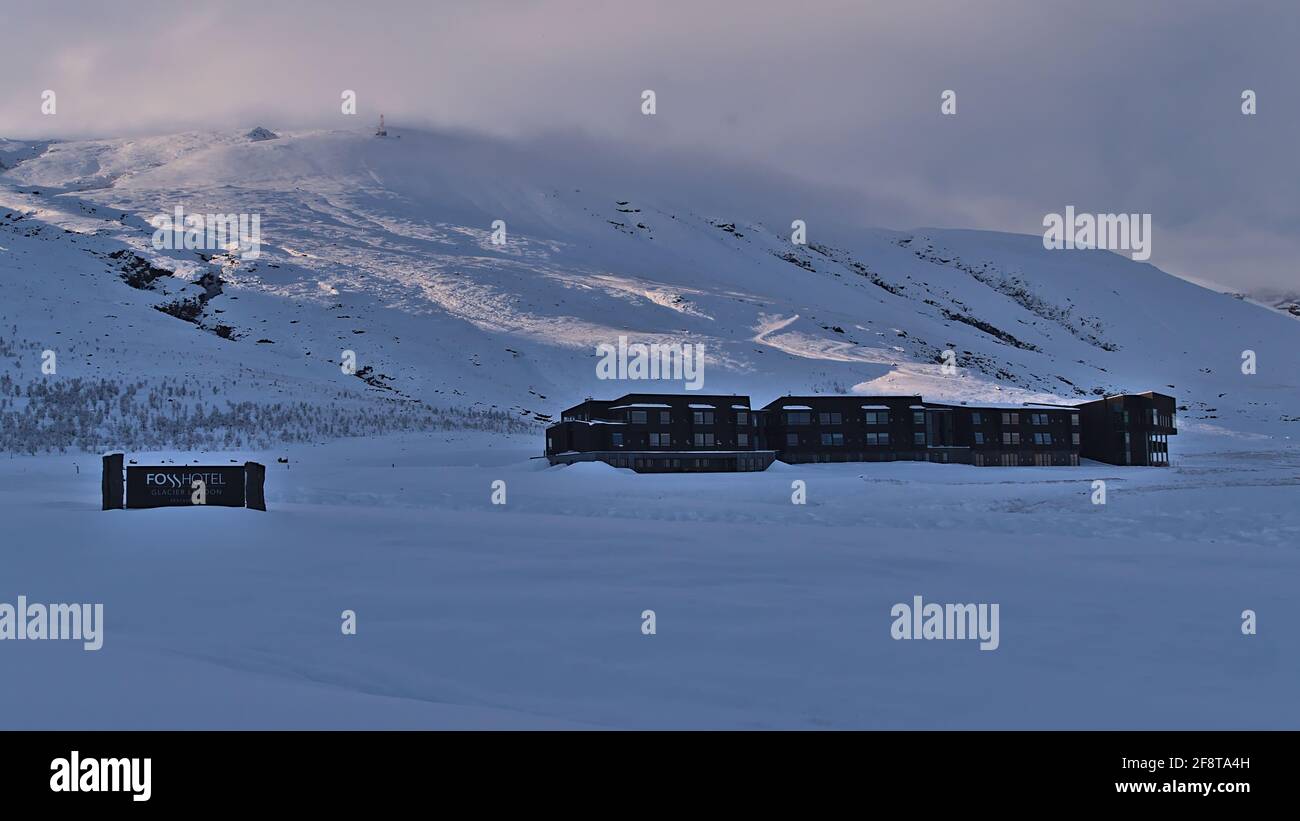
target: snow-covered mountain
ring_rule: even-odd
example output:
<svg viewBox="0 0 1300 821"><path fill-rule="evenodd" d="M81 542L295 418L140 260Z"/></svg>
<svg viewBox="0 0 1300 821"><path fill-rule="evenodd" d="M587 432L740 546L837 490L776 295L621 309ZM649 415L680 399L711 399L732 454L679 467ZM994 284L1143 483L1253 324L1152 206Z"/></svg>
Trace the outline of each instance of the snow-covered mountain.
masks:
<svg viewBox="0 0 1300 821"><path fill-rule="evenodd" d="M80 379L81 393L64 401L98 403L95 419L63 419L47 405L46 427L118 424L152 405L158 443L196 425L228 430L239 426L216 410L254 417L271 438L309 423L319 406L333 409L313 433L343 434L427 424L434 409L477 409L487 427L541 423L584 396L683 388L680 383L603 383L596 379L596 345L617 342L691 342L706 346L705 392L751 394L759 404L783 392L922 393L937 400L1078 401L1097 394L1154 389L1179 397L1182 425L1286 437L1298 423L1300 325L1286 315L1205 289L1110 251L1045 251L1040 237L957 230L843 230L808 218L808 245L791 244L789 223L762 219L780 206L714 210L692 191L553 164L544 150L482 138L411 132L381 140L366 132L277 130L275 140L246 130L64 143L0 143L0 353L11 360L0 396L11 422L41 406L21 386L42 383L42 352L55 351L60 379ZM254 260L227 251L155 250L150 219L179 207L187 213L253 214L260 218L261 254ZM96 386L139 384L137 409L95 394ZM958 372L944 376L938 365L945 348L956 351ZM356 352L358 373L344 374L339 362L348 350ZM1246 350L1255 351L1257 373L1241 373ZM492 242L496 220L504 221L506 243Z"/></svg>

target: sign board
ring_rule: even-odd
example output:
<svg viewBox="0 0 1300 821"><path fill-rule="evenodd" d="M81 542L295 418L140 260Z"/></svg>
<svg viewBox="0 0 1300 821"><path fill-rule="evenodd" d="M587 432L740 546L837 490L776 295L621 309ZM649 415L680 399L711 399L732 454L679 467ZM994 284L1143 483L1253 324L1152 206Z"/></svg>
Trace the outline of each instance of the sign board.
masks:
<svg viewBox="0 0 1300 821"><path fill-rule="evenodd" d="M199 465L131 466L123 467L124 455L120 453L104 455L102 485L103 509L216 506L227 507L243 507L265 511L265 466L254 461L240 465L203 466ZM195 480L203 481L203 493L196 502Z"/></svg>
<svg viewBox="0 0 1300 821"><path fill-rule="evenodd" d="M205 482L206 505L213 506L245 507L245 470L243 466L129 466L126 470L126 507L131 508L147 508L171 506L191 506L194 492L192 484L195 479Z"/></svg>

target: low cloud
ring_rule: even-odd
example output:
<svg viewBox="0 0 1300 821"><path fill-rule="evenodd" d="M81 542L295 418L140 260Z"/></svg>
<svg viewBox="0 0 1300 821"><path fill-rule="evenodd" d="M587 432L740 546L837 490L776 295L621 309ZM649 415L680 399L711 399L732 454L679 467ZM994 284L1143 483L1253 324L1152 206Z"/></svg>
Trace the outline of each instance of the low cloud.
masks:
<svg viewBox="0 0 1300 821"><path fill-rule="evenodd" d="M577 135L634 159L687 157L701 166L711 157L815 188L835 188L834 211L847 223L905 228L924 224L1040 233L1042 216L1072 204L1082 211L1152 213L1155 226L1153 263L1184 276L1238 289L1300 290L1294 260L1300 257L1300 211L1292 194L1298 170L1294 141L1300 114L1287 98L1300 61L1294 48L1300 17L1287 2L1140 4L1107 0L1069 7L1031 2L803 3L662 0L640 5L554 0L527 2L234 2L200 10L171 3L45 3L7 9L0 137L113 136L217 127L361 127L385 112L390 123L476 131L532 141ZM343 89L357 91L358 116L346 119L338 110ZM652 118L639 113L642 89L656 90L659 110ZM1258 92L1258 115L1242 116L1239 95L1248 88ZM957 116L939 114L940 92L957 91ZM41 115L41 92L57 92L57 115Z"/></svg>

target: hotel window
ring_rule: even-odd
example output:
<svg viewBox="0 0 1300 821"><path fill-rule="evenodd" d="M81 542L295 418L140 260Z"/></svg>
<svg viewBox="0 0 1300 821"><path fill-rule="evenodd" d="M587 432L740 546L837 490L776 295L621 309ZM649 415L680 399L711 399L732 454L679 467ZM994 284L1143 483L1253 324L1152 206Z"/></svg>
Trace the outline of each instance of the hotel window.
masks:
<svg viewBox="0 0 1300 821"><path fill-rule="evenodd" d="M786 423L789 425L807 425L811 424L811 412L785 412Z"/></svg>
<svg viewBox="0 0 1300 821"><path fill-rule="evenodd" d="M669 425L671 421L671 412L667 410L663 410L659 412L659 423L662 425Z"/></svg>
<svg viewBox="0 0 1300 821"><path fill-rule="evenodd" d="M1071 434L1072 443L1075 447L1081 445L1080 434L1076 432Z"/></svg>
<svg viewBox="0 0 1300 821"><path fill-rule="evenodd" d="M647 420L647 412L643 410L634 410L629 412L628 417L628 421L633 424L646 424Z"/></svg>
<svg viewBox="0 0 1300 821"><path fill-rule="evenodd" d="M664 433L649 433L649 441L650 447L670 447L670 434Z"/></svg>
<svg viewBox="0 0 1300 821"><path fill-rule="evenodd" d="M712 433L694 433L694 443L696 447L711 447L715 446L715 435Z"/></svg>
<svg viewBox="0 0 1300 821"><path fill-rule="evenodd" d="M925 416L924 411L913 411L913 425L924 425L925 421Z"/></svg>
<svg viewBox="0 0 1300 821"><path fill-rule="evenodd" d="M1049 433L1034 433L1034 444L1039 445L1052 445L1052 435Z"/></svg>
<svg viewBox="0 0 1300 821"><path fill-rule="evenodd" d="M889 433L886 432L882 433L866 433L866 445L889 445Z"/></svg>
<svg viewBox="0 0 1300 821"><path fill-rule="evenodd" d="M736 424L739 426L749 426L749 413L745 411L738 411L736 415Z"/></svg>
<svg viewBox="0 0 1300 821"><path fill-rule="evenodd" d="M1035 413L1031 415L1031 424L1037 426L1044 426L1048 425L1048 415L1044 413Z"/></svg>
<svg viewBox="0 0 1300 821"><path fill-rule="evenodd" d="M786 434L786 443L788 447L797 447L799 444L799 439L797 434L791 433Z"/></svg>
<svg viewBox="0 0 1300 821"><path fill-rule="evenodd" d="M749 447L749 433L738 433L737 436L737 445L740 447Z"/></svg>
<svg viewBox="0 0 1300 821"><path fill-rule="evenodd" d="M844 443L844 437L842 433L836 432L832 433L821 433L821 442L823 446L842 446Z"/></svg>
<svg viewBox="0 0 1300 821"><path fill-rule="evenodd" d="M823 412L819 414L819 424L824 425L837 425L842 424L842 414L839 412Z"/></svg>
<svg viewBox="0 0 1300 821"><path fill-rule="evenodd" d="M548 436L546 437L547 445L547 450L553 450L554 448L553 441L552 437Z"/></svg>
<svg viewBox="0 0 1300 821"><path fill-rule="evenodd" d="M611 442L614 447L623 447L623 435L621 432L611 433Z"/></svg>
<svg viewBox="0 0 1300 821"><path fill-rule="evenodd" d="M889 411L867 411L864 415L864 420L865 424L888 424L889 420Z"/></svg>
<svg viewBox="0 0 1300 821"><path fill-rule="evenodd" d="M914 435L914 445L925 445L925 434L922 432L915 432Z"/></svg>
<svg viewBox="0 0 1300 821"><path fill-rule="evenodd" d="M985 444L985 440L984 433L978 431L974 433L975 444L980 445Z"/></svg>
<svg viewBox="0 0 1300 821"><path fill-rule="evenodd" d="M972 425L982 425L982 414L979 412L972 412Z"/></svg>
<svg viewBox="0 0 1300 821"><path fill-rule="evenodd" d="M696 425L714 425L714 411L703 411L697 410L693 412L693 423Z"/></svg>
<svg viewBox="0 0 1300 821"><path fill-rule="evenodd" d="M1078 427L1080 424L1080 415L1077 413L1071 413L1071 425L1074 427Z"/></svg>
<svg viewBox="0 0 1300 821"><path fill-rule="evenodd" d="M1019 413L1009 413L1005 412L1001 414L1001 421L1003 425L1019 425Z"/></svg>
<svg viewBox="0 0 1300 821"><path fill-rule="evenodd" d="M1020 445L1020 434L1017 432L1003 432L1002 437L1002 443L1005 445Z"/></svg>

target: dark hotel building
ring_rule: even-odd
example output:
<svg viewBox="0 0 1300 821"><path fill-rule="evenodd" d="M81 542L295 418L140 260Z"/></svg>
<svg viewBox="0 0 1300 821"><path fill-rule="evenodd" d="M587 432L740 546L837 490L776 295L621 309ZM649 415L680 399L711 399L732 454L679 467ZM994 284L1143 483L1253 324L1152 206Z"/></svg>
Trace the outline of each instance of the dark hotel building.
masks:
<svg viewBox="0 0 1300 821"><path fill-rule="evenodd" d="M1112 396L1079 405L1084 429L1082 457L1117 465L1168 466L1168 437L1177 433L1175 425L1175 401L1173 397L1153 392Z"/></svg>
<svg viewBox="0 0 1300 821"><path fill-rule="evenodd" d="M778 451L777 459L790 463L817 462L908 461L973 464L979 466L1078 465L1082 430L1078 410L1053 406L969 406L924 402L920 396L793 396L779 398L763 408L768 446Z"/></svg>
<svg viewBox="0 0 1300 821"><path fill-rule="evenodd" d="M832 462L917 461L994 466L1077 466L1081 457L1119 465L1168 465L1167 437L1176 434L1174 398L1155 393L1116 395L1078 405L969 405L927 402L919 396L784 396L755 411L746 396L711 396L668 394L629 394L614 400L588 400L569 409L546 432L546 457L552 465L596 460L642 472L762 471L777 459L787 463Z"/></svg>
<svg viewBox="0 0 1300 821"><path fill-rule="evenodd" d="M641 472L765 471L776 457L775 451L759 447L757 422L747 396L630 394L610 401L590 399L562 412L561 421L546 429L546 454L551 464L570 464L581 461L602 461L616 467L626 467Z"/></svg>

